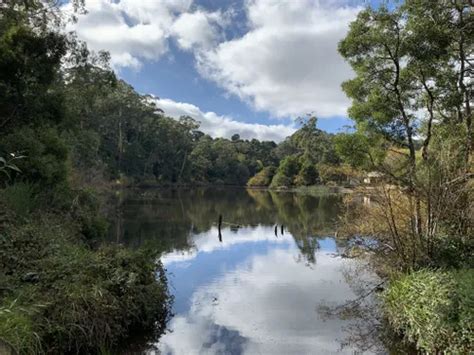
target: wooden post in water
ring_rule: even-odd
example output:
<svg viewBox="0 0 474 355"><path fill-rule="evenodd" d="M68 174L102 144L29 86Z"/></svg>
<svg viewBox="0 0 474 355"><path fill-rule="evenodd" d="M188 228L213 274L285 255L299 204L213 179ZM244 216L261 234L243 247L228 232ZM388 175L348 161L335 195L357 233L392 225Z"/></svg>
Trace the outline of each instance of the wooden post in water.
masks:
<svg viewBox="0 0 474 355"><path fill-rule="evenodd" d="M218 221L218 233L219 241L222 242L221 225L222 227L222 216L220 213Z"/></svg>
<svg viewBox="0 0 474 355"><path fill-rule="evenodd" d="M278 225L275 225L275 230L274 228L275 236L278 237Z"/></svg>
<svg viewBox="0 0 474 355"><path fill-rule="evenodd" d="M282 223L281 228L281 235L284 235L284 226Z"/></svg>

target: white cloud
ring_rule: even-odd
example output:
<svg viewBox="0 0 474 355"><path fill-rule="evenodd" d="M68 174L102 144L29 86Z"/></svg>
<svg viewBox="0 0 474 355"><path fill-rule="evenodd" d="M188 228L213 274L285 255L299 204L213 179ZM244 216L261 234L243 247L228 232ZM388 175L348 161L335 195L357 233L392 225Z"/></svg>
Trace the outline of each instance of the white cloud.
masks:
<svg viewBox="0 0 474 355"><path fill-rule="evenodd" d="M86 41L91 49L98 51L103 50L109 51L111 55L111 63L115 68L128 67L139 69L145 60L150 61L156 61L168 51L168 41L173 36L172 27L181 14L188 12L193 0L122 0L118 1L106 0L86 0L87 14L79 15L77 23L69 25L68 30L75 30L79 38ZM210 36L205 28L205 24L201 23L199 27L200 32L196 32L192 38L188 38L186 43L192 40L196 43L206 42L208 38L199 39L199 35ZM70 10L71 4L63 6L65 11Z"/></svg>
<svg viewBox="0 0 474 355"><path fill-rule="evenodd" d="M143 63L157 61L169 52L169 44L172 39L182 50L191 51L194 55L200 75L216 83L226 91L235 95L258 110L266 111L277 117L296 116L311 112L321 117L345 116L349 101L340 88L341 82L351 77L352 71L337 52L337 43L345 34L349 23L360 9L343 5L344 1L316 0L281 1L265 0L248 0L243 4L247 20L244 36L226 40L224 29L242 28L242 20L235 15L233 6L212 13L198 7L190 0L86 0L87 15L80 15L77 24L70 24L68 30L75 30L79 38L86 41L92 50L108 50L111 55L111 64L116 69L130 67L139 70ZM252 124L239 122L229 117L210 112L202 112L197 106L165 99L159 102L170 116L190 115L201 122L203 131L212 135L228 137L237 132L244 138L269 139L279 141L294 131L293 126ZM65 11L72 5L64 5Z"/></svg>
<svg viewBox="0 0 474 355"><path fill-rule="evenodd" d="M221 36L218 28L225 23L223 20L224 16L219 12L208 13L200 10L193 13L184 13L179 16L172 26L172 32L181 48L186 50L190 50L194 48L200 47L207 49L216 44L218 40Z"/></svg>
<svg viewBox="0 0 474 355"><path fill-rule="evenodd" d="M254 0L246 2L249 30L243 37L220 43L212 51L196 53L198 66L202 75L214 81L226 90L251 103L256 109L268 111L278 116L298 115L313 112L322 117L345 115L349 102L340 88L341 82L351 77L352 71L337 51L337 42L345 36L349 22L354 19L359 9L352 7L332 7L311 0L283 1Z"/></svg>
<svg viewBox="0 0 474 355"><path fill-rule="evenodd" d="M352 354L356 349L349 346L341 350L341 343L347 335L343 327L351 324L351 320L333 319L324 319L317 311L318 304L342 304L349 299L354 299L356 295L344 279L343 270L354 266L355 261L333 257L326 252L318 251L316 257L317 263L314 269L297 262L299 251L291 248L287 250L272 250L263 255L253 255L232 269L227 269L223 275L199 286L190 298L191 306L188 312L176 315L169 324L172 331L161 337L158 346L164 354L201 354L224 353L261 354L331 354L335 353Z"/></svg>
<svg viewBox="0 0 474 355"><path fill-rule="evenodd" d="M176 118L186 115L195 119L201 123L200 130L214 137L223 137L230 138L233 134L237 133L244 139L248 139L255 138L261 140L272 140L278 142L282 140L293 133L296 129L292 126L280 124L276 125L265 125L253 123L246 123L237 121L229 117L219 115L213 112L203 112L196 106L188 103L176 102L170 99L156 99L156 105L164 111L166 115Z"/></svg>
<svg viewBox="0 0 474 355"><path fill-rule="evenodd" d="M223 228L222 233L223 243L218 240L218 231L217 227L212 227L209 231L193 236L192 242L193 248L188 251L175 251L164 254L161 258L161 260L165 266L175 263L181 263L195 259L199 253L212 253L218 250L229 249L238 244L253 242L258 242L265 241L280 244L292 245L293 239L289 233L278 238L275 238L272 227L264 226L259 226L255 227L245 227L240 229L238 233L234 233L228 228Z"/></svg>

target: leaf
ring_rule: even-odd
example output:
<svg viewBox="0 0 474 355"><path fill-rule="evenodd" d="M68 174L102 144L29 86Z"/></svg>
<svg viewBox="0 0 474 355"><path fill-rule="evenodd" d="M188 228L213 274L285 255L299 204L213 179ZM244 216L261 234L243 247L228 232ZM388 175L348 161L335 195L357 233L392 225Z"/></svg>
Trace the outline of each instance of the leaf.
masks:
<svg viewBox="0 0 474 355"><path fill-rule="evenodd" d="M22 172L16 165L12 164L7 164L6 167L10 169L20 173Z"/></svg>

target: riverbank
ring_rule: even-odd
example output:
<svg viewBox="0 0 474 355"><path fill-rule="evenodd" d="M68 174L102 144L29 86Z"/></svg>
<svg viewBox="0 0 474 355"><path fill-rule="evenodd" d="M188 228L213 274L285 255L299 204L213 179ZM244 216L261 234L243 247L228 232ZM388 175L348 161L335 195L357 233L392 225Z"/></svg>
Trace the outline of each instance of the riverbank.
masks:
<svg viewBox="0 0 474 355"><path fill-rule="evenodd" d="M329 194L350 193L354 192L354 187L349 187L342 185L326 185L294 186L287 187L287 186L278 187L262 186L234 185L205 183L153 183L149 182L139 183L116 182L110 184L111 187L115 188L118 186L123 186L124 188L151 189L180 189L203 188L244 188L254 190L266 190L282 192L286 191L290 192L303 193L314 195Z"/></svg>
<svg viewBox="0 0 474 355"><path fill-rule="evenodd" d="M107 229L105 222L97 213L97 206L92 193L83 191L62 191L60 201L36 191L31 185L17 184L1 190L0 199L1 224L0 249L0 343L13 354L68 353L96 353L113 349L135 329L153 329L158 333L163 331L168 318L171 299L164 271L156 252L144 250L130 250L118 245L108 245L101 242Z"/></svg>
<svg viewBox="0 0 474 355"><path fill-rule="evenodd" d="M351 196L346 200L347 205L339 227L339 238L352 241L346 254L367 259L377 275L386 281L380 296L382 312L389 326L407 342L423 353L471 353L474 348L474 268L474 241L469 233L450 234L438 233L433 235L431 240L421 242L414 238L410 225L409 197L395 187L390 190L375 187L370 191L373 198L370 203L362 203ZM361 234L371 238L360 238ZM388 223L387 216L391 217Z"/></svg>

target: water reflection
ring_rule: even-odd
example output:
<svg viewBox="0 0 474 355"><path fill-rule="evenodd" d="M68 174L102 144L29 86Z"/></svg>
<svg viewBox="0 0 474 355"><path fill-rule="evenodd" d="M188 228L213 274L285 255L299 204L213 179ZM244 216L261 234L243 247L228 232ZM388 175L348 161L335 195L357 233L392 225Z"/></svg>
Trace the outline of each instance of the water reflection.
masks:
<svg viewBox="0 0 474 355"><path fill-rule="evenodd" d="M203 189L186 190L147 190L129 193L121 204L119 216L115 221L112 232L112 238L131 247L146 245L166 251L195 249L194 236L209 231L218 224L219 215L223 215L223 226L230 227L230 236L241 227L248 226L284 226L284 230L291 234L302 252L302 256L313 262L314 252L317 246L309 237L333 235L335 222L341 207L341 197L337 195L313 196L284 192L280 193L267 191L224 188ZM216 238L220 237L217 231ZM222 238L227 238L223 233Z"/></svg>
<svg viewBox="0 0 474 355"><path fill-rule="evenodd" d="M120 224L115 231L121 241L133 247L145 244L163 250L161 259L167 269L174 296L174 316L169 325L169 332L162 336L149 353L176 354L314 354L353 353L356 349L344 343L353 320L323 317L317 310L321 304L340 304L357 297L351 285L345 281L344 272L356 262L336 256L339 247L330 236L334 234L334 224L340 208L340 196L313 196L238 189L223 190L153 191L141 192L138 199L135 194L126 199ZM223 215L222 231L218 227L219 214Z"/></svg>
<svg viewBox="0 0 474 355"><path fill-rule="evenodd" d="M341 344L346 337L345 330L351 320L325 319L317 311L318 303L323 302L342 303L356 296L344 280L343 269L354 261L333 257L336 246L332 239L319 240L320 249L315 253L316 267L310 268L299 262L301 252L289 237L282 237L277 240L263 237L272 235L272 228L265 228L254 234L262 236L251 241L243 239L227 248L218 248L197 253L192 260L165 259L177 295L175 307L177 314L170 324L171 332L161 337L158 347L163 354L262 354L325 354L339 352L350 353L354 350L349 347L341 349ZM243 229L242 234L256 231Z"/></svg>

